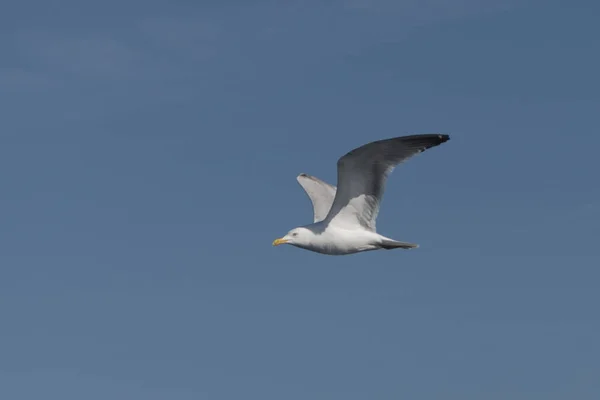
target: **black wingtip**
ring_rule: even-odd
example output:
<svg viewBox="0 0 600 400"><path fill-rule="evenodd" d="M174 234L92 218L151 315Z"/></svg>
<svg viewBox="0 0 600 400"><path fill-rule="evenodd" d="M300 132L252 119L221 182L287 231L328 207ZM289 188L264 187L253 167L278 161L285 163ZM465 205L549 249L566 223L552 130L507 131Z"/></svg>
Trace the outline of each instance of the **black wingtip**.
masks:
<svg viewBox="0 0 600 400"><path fill-rule="evenodd" d="M423 146L421 150L422 152L430 148L438 146L450 140L450 136L446 134L425 134L421 135L415 135L406 137L407 142L411 142L418 146Z"/></svg>
<svg viewBox="0 0 600 400"><path fill-rule="evenodd" d="M438 135L440 140L440 144L446 142L450 140L450 136L446 134L442 134Z"/></svg>

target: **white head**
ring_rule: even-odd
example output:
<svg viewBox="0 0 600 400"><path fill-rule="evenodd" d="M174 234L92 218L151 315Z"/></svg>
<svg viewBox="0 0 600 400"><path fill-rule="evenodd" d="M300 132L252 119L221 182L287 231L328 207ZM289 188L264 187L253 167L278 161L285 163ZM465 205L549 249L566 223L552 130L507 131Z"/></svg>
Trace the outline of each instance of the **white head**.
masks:
<svg viewBox="0 0 600 400"><path fill-rule="evenodd" d="M311 230L302 227L291 229L284 237L277 239L273 242L273 246L277 246L283 244L290 244L299 247L305 247L309 246L315 234Z"/></svg>

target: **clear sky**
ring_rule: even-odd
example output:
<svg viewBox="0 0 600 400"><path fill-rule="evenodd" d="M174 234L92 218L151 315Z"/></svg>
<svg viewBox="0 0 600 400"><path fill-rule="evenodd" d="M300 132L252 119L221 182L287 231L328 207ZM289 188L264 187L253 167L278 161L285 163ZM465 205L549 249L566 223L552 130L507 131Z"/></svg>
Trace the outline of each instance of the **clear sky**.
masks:
<svg viewBox="0 0 600 400"><path fill-rule="evenodd" d="M255 1L32 1L3 3L0 24L0 398L14 400L155 400L228 399L293 400L432 399L591 400L600 398L600 256L599 116L600 112L600 4L596 1L409 0ZM417 251L379 251L340 257L325 256L286 246L273 248L270 243L293 227L311 222L311 204L294 177L305 172L335 184L337 158L356 146L381 138L435 132L451 134L451 140L412 159L391 175L377 225L382 235L422 245Z"/></svg>

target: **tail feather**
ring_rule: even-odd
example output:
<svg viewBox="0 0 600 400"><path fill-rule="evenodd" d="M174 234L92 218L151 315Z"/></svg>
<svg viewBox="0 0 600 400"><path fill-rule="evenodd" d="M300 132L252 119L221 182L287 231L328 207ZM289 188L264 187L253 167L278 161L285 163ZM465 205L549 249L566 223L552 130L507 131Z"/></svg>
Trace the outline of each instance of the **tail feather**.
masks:
<svg viewBox="0 0 600 400"><path fill-rule="evenodd" d="M391 239L389 240L383 240L381 244L380 245L381 248L388 250L399 248L404 249L412 249L420 247L418 246L420 245L411 243L392 240Z"/></svg>

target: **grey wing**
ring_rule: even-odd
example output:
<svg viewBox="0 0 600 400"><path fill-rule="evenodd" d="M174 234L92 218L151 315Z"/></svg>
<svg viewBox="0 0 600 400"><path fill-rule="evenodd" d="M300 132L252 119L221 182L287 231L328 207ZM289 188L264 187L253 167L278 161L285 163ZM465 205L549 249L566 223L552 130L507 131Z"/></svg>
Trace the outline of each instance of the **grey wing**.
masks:
<svg viewBox="0 0 600 400"><path fill-rule="evenodd" d="M301 185L307 194L311 201L313 206L314 220L315 223L324 220L332 205L336 191L335 187L315 177L305 174L300 174L297 178L298 183Z"/></svg>
<svg viewBox="0 0 600 400"><path fill-rule="evenodd" d="M387 178L396 166L417 154L427 149L441 144L449 140L449 135L433 134L424 134L393 138L372 142L355 149L349 152L338 160L337 166L338 172L337 192L332 206L326 218L327 222L331 224L353 228L361 227L376 232L376 221Z"/></svg>

